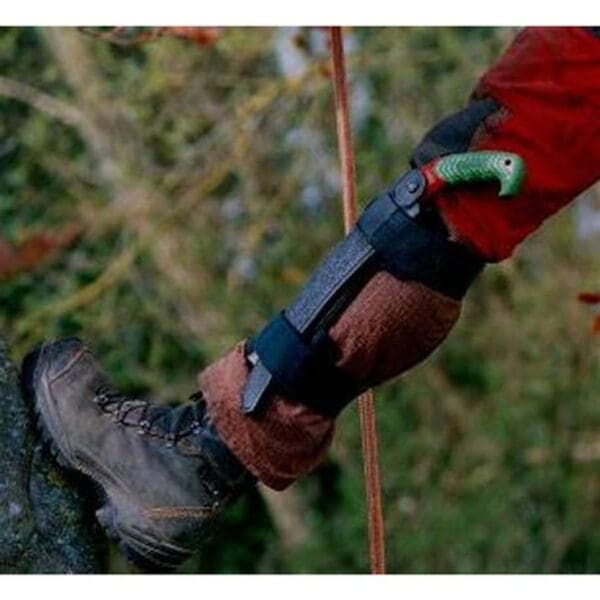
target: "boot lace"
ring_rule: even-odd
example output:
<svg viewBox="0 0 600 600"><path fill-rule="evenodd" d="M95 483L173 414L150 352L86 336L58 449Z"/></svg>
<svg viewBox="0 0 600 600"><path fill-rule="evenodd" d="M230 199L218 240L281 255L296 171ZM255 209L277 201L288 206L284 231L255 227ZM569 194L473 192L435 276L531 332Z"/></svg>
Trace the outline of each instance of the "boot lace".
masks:
<svg viewBox="0 0 600 600"><path fill-rule="evenodd" d="M139 435L146 435L163 439L168 446L174 446L182 439L193 434L198 434L206 423L207 417L202 393L198 391L189 396L190 402L180 406L155 405L149 400L132 398L104 384L98 388L94 397L94 401L104 413L111 415L114 422L131 427L137 427Z"/></svg>

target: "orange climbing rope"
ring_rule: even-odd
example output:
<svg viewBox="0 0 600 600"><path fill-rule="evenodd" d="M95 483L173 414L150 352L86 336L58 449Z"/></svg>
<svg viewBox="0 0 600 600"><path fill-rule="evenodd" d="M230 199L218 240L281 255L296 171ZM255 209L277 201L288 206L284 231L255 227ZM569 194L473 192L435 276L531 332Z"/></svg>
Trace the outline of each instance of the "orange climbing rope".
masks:
<svg viewBox="0 0 600 600"><path fill-rule="evenodd" d="M385 574L385 544L378 458L376 425L372 391L368 390L359 398L359 410L361 429L368 518L371 570L373 574ZM355 173L347 87L342 32L340 27L330 27L330 33L338 143L342 175L344 223L346 234L351 229L357 218L357 206L355 188Z"/></svg>

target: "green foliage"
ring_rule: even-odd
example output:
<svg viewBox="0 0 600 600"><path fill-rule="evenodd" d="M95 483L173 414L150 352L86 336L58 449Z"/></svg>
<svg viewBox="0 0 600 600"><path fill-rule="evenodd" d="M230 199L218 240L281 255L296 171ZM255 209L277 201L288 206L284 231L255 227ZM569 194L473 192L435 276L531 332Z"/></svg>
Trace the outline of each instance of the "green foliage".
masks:
<svg viewBox="0 0 600 600"><path fill-rule="evenodd" d="M125 391L179 402L195 389L195 373L239 339L250 334L287 302L327 248L342 234L337 154L330 81L325 75L324 34L318 30L232 29L206 49L178 39L163 39L137 47L117 47L70 30L6 29L0 31L0 70L4 77L33 87L82 115L78 126L0 90L0 219L3 239L16 244L33 231L62 227L73 219L83 225L83 239L57 257L0 285L0 328L18 356L39 339L76 334L87 340ZM589 333L590 314L574 300L579 290L600 288L599 267L574 238L569 213L564 213L522 248L516 260L488 268L468 297L462 320L445 345L423 366L377 392L389 572L597 572L600 566L599 392L600 364L597 341ZM478 77L512 36L511 30L483 28L352 29L348 59L353 93L359 196L364 202L405 169L410 150L434 121L463 104ZM356 412L350 408L342 417L328 463L294 487L304 507L299 517L309 535L290 548L260 494L246 498L225 516L221 531L188 570L207 572L366 572L368 568L360 437ZM299 60L301 69L286 75L281 52Z"/></svg>

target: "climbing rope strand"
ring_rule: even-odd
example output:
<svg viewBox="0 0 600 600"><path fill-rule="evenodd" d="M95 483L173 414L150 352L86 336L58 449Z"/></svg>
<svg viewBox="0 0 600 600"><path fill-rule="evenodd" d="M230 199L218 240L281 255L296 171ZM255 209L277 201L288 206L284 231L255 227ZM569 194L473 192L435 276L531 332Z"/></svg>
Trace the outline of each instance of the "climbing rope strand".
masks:
<svg viewBox="0 0 600 600"><path fill-rule="evenodd" d="M359 410L362 439L362 446L367 505L371 570L373 574L385 574L385 545L379 469L378 462L378 449L373 394L370 389L359 398ZM344 225L347 234L357 219L357 207L355 187L355 171L344 55L341 27L330 27L330 33L338 143L342 177Z"/></svg>

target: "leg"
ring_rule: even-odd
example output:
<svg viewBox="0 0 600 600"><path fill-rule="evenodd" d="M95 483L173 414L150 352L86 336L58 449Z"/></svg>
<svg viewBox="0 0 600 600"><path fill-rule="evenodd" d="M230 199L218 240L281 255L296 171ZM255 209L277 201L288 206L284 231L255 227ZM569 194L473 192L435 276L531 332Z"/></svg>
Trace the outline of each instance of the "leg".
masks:
<svg viewBox="0 0 600 600"><path fill-rule="evenodd" d="M155 569L177 566L201 540L216 512L259 479L276 489L282 489L320 462L332 438L335 416L361 390L396 376L427 357L444 339L458 318L462 297L484 262L504 259L524 237L598 178L600 171L598 116L600 40L591 31L575 28L525 29L501 60L483 78L477 92L478 101L432 130L413 157L415 166L440 154L465 150L500 149L522 154L529 169L523 192L513 201L498 200L494 190L485 186L440 193L418 222L410 212L386 209L363 216L362 231L333 250L333 258L307 284L297 301L255 338L242 343L199 375L200 396L175 410L120 395L81 343L72 339L45 345L25 361L24 375L45 426L67 464L91 477L103 490L108 500L98 517L117 533L133 558Z"/></svg>

